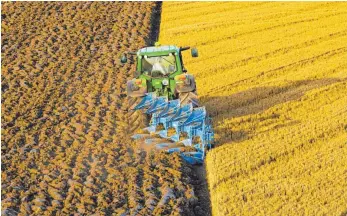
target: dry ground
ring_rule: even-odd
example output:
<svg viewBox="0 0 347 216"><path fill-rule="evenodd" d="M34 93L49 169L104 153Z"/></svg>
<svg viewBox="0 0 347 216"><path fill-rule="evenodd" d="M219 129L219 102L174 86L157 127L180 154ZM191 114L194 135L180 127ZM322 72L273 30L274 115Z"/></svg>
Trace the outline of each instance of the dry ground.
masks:
<svg viewBox="0 0 347 216"><path fill-rule="evenodd" d="M2 156L2 215L60 215L65 214L90 215L107 215L194 214L191 210L198 201L189 183L191 179L183 173L190 173L190 167L183 168L181 158L177 155L168 156L164 153L150 154L139 151L129 137L130 124L127 113L127 99L124 91L126 80L131 77L134 67L129 64L121 66L118 59L123 52L137 49L152 42L154 17L159 15L154 11L161 8L155 3L148 3L54 2L7 2L2 4L2 60L1 64L2 76L2 114L1 152Z"/></svg>

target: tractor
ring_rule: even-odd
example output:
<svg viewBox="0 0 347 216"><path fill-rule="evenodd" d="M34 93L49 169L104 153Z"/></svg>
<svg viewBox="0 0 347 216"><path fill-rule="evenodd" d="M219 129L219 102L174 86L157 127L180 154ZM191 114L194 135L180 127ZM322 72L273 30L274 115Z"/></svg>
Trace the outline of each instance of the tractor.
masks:
<svg viewBox="0 0 347 216"><path fill-rule="evenodd" d="M193 75L187 73L183 63L182 52L190 49L190 47L179 47L172 45L161 45L157 42L154 46L141 48L136 52L131 52L127 53L136 56L136 70L134 73L134 78L127 82L127 94L129 98L129 116L134 128L131 132L135 132L137 128L146 127L143 129L149 133L145 134L136 134L131 137L137 140L143 140L144 146L155 146L156 149L163 149L170 153L175 152L180 152L183 158L188 162L192 164L202 164L206 148L210 148L213 140L213 132L210 119L207 115L205 107L199 107L197 95L196 83ZM192 48L191 53L192 57L198 57L198 52L196 48ZM123 65L127 62L127 56L123 55L120 60ZM159 142L153 135L161 137Z"/></svg>

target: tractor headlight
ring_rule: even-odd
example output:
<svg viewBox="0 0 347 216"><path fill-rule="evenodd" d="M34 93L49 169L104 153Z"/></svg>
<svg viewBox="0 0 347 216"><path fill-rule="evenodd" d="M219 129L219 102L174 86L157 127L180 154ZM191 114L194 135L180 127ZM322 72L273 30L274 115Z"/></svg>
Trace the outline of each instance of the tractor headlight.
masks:
<svg viewBox="0 0 347 216"><path fill-rule="evenodd" d="M167 79L163 79L165 80L162 80L162 84L165 86L166 86L170 83L169 82Z"/></svg>

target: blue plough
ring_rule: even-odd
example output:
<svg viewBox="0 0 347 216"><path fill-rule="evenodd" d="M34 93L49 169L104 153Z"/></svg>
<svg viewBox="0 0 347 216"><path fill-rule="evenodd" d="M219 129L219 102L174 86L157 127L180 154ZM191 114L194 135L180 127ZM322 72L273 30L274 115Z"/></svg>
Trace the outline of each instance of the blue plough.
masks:
<svg viewBox="0 0 347 216"><path fill-rule="evenodd" d="M143 129L150 133L159 135L159 136L168 140L168 142L158 143L155 144L155 148L165 150L170 153L179 152L184 160L191 164L202 164L205 156L205 150L211 148L214 137L214 133L211 124L211 119L207 115L205 107L193 108L192 104L186 104L181 106L180 100L174 100L168 101L167 97L157 97L155 93L148 93L134 109L137 110L144 110L145 113L151 115L151 119L149 127ZM131 137L134 139L145 139L145 144L148 145L155 143L155 139L151 138L144 134L136 134ZM185 149L178 146L191 147L196 151L185 151ZM176 131L173 135L168 133L169 129L173 129ZM157 131L157 127L161 125L162 126L161 130Z"/></svg>

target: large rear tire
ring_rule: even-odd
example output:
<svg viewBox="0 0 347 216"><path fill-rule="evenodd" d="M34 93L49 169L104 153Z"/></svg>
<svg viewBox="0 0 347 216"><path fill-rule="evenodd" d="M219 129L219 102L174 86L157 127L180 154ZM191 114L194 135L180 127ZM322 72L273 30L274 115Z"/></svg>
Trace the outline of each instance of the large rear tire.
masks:
<svg viewBox="0 0 347 216"><path fill-rule="evenodd" d="M137 104L139 104L142 99L142 97L129 97L128 102L128 116L130 128L130 133L134 133L134 132L142 129L149 126L149 124L150 116L147 114L142 111L144 110L133 110Z"/></svg>
<svg viewBox="0 0 347 216"><path fill-rule="evenodd" d="M181 105L183 105L187 104L192 103L192 104L194 108L199 106L197 93L195 89L194 91L190 92L179 93L179 97Z"/></svg>

